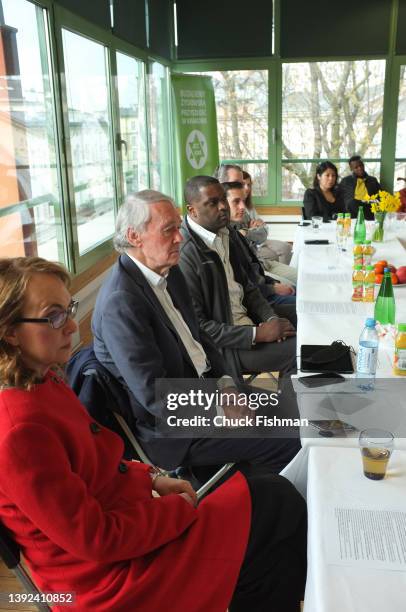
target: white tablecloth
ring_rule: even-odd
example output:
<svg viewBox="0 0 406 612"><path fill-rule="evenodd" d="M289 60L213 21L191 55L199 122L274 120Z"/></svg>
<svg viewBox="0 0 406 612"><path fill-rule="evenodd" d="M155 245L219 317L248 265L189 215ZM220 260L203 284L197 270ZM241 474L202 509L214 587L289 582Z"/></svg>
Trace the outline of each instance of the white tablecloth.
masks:
<svg viewBox="0 0 406 612"><path fill-rule="evenodd" d="M335 223L324 224L316 235L310 227L297 229L294 251L298 259L297 309L298 313L297 340L298 369L300 365L300 345L305 344L329 344L333 341L340 339L357 349L359 336L362 330L367 316L373 316L374 304L355 303L351 301L352 287L352 241L348 243L348 252L339 254L335 244ZM380 340L378 363L376 394L355 393L352 401L347 395L340 399L344 389L343 384L333 386L330 393L326 387L311 391L293 379L301 417L311 419L339 419L352 424L359 429L374 426L389 429L395 433L400 448L406 448L406 401L402 389L406 389L406 378L394 377L392 370L394 347L393 337ZM356 437L340 438L324 438L308 428L303 428L301 432L303 451L284 469L283 474L292 481L302 494L306 496L308 446L356 446ZM397 237L393 235L378 246L375 242L376 252L372 260L386 259L396 266L406 264L406 251ZM406 287L395 288L397 322L406 322ZM304 240L313 237L329 239L333 244L322 246L304 245ZM395 382L388 387L390 378ZM349 392L354 393L354 387Z"/></svg>
<svg viewBox="0 0 406 612"><path fill-rule="evenodd" d="M330 564L327 554L326 543L332 534L327 532L325 518L326 512L332 507L344 507L373 509L406 510L406 452L396 450L391 457L387 477L381 481L368 480L363 474L359 449L314 447L309 449L308 476L308 509L309 521L308 544L308 568L304 612L406 612L406 572L362 568L356 565L348 566Z"/></svg>

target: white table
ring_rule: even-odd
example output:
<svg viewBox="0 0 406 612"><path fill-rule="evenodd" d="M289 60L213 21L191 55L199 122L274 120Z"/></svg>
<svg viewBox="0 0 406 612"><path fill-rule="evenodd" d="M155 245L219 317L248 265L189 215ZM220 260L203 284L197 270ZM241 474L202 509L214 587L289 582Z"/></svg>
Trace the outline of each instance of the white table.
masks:
<svg viewBox="0 0 406 612"><path fill-rule="evenodd" d="M346 253L339 255L335 245L335 223L322 224L316 235L310 227L297 228L294 249L298 262L297 308L298 316L297 336L298 356L298 369L300 365L300 345L305 344L329 344L335 340L340 339L357 349L359 336L362 330L367 316L373 316L374 304L355 303L351 302L352 286L352 240L348 244ZM398 438L397 442L401 448L406 448L406 401L402 389L406 389L406 378L394 377L392 370L394 346L393 337L380 341L377 376L377 386L381 386L380 393L363 397L362 393L354 395L354 406L348 397L339 398L345 389L343 384L332 386L330 390L325 387L310 391L293 379L301 417L311 419L338 418L362 429L373 425L393 429ZM307 428L301 430L302 450L282 473L291 480L302 494L306 496L308 447L316 446L355 446L357 440L353 438L323 438ZM397 237L393 235L382 244L374 244L376 251L373 260L386 259L397 266L406 264L406 251ZM394 288L398 322L406 322L406 287ZM322 246L305 245L303 241L309 238L328 238L333 244ZM395 382L388 389L388 381L391 379Z"/></svg>
<svg viewBox="0 0 406 612"><path fill-rule="evenodd" d="M313 447L309 449L308 480L308 509L309 521L308 544L308 572L306 588L304 612L406 612L406 572L377 569L363 568L356 563L352 565L335 565L330 563L327 547L327 541L334 536L328 529L326 519L327 514L333 507L398 510L406 511L406 451L395 451L391 457L387 477L381 481L372 481L364 478L359 449L326 447Z"/></svg>

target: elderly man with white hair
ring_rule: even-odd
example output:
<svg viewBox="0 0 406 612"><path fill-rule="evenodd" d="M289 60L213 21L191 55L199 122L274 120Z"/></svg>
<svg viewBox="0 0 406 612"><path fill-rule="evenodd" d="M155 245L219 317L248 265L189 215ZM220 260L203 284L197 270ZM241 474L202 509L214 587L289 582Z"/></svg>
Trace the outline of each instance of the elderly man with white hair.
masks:
<svg viewBox="0 0 406 612"><path fill-rule="evenodd" d="M216 465L227 462L243 462L266 465L269 472L277 473L290 461L299 449L299 440L288 438L214 438L170 438L156 431L155 420L163 416L164 404L155 396L155 382L159 379L196 379L202 377L219 377L225 374L221 357L209 336L205 337L205 332L200 332L185 280L178 266L182 236L179 231L181 222L179 212L169 196L151 190L146 190L129 196L119 211L114 239L114 245L120 256L98 294L92 321L95 354L99 361L119 380L129 393L134 420L132 425L142 445L154 463L169 469L179 465L202 466Z"/></svg>

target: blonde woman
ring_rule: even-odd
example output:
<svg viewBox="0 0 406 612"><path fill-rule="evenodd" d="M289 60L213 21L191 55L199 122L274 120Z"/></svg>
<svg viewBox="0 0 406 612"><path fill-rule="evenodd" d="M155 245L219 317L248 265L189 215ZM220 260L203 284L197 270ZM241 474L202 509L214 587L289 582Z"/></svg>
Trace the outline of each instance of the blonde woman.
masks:
<svg viewBox="0 0 406 612"><path fill-rule="evenodd" d="M188 482L155 475L147 465L122 460L123 444L120 438L92 420L73 393L55 371L55 365L65 363L70 356L77 304L70 296L68 274L62 266L34 257L0 260L0 520L20 545L34 579L42 590L55 593L75 592L75 602L70 609L82 612L152 612L169 607L178 612L244 610L249 599L251 610L260 610L267 601L277 609L296 610L303 585L304 506L289 483L278 476L266 478L267 494L261 496L249 493L264 487L264 483L253 485L238 472L196 507L196 495ZM153 488L161 497L152 497ZM66 610L56 604L53 610Z"/></svg>

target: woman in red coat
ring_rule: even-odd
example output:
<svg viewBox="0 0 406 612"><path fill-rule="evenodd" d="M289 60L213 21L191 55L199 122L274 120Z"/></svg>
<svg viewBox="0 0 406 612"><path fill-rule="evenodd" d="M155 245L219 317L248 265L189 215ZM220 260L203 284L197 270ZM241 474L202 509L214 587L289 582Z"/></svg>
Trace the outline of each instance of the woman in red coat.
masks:
<svg viewBox="0 0 406 612"><path fill-rule="evenodd" d="M73 317L77 308L68 291L69 276L62 267L39 258L0 259L0 520L21 546L34 579L42 591L57 593L75 592L75 603L71 609L83 612L157 612L164 607L179 612L220 612L246 610L296 610L303 586L304 505L292 486L282 478L265 476L247 481L239 472L204 500L197 509L195 493L188 482L152 475L149 466L122 460L123 444L117 435L93 422L74 394L51 369L56 364L64 364L70 356L72 334L77 330ZM153 498L152 488L161 496ZM56 605L53 610L67 610Z"/></svg>

